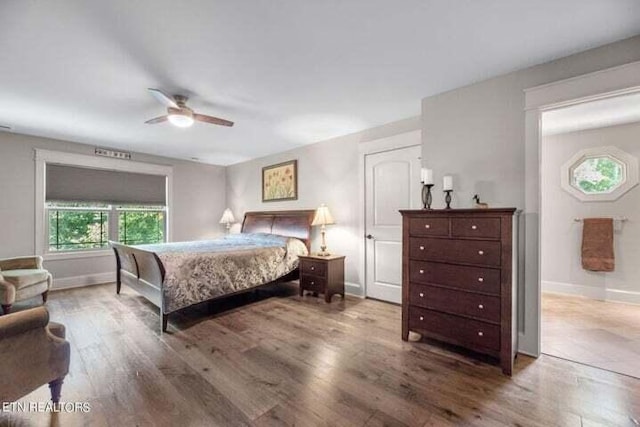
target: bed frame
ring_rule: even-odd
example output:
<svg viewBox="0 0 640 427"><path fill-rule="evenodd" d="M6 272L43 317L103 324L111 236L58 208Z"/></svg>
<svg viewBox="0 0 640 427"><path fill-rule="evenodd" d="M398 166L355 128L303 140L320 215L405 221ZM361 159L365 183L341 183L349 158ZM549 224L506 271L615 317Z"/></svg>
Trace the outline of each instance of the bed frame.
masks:
<svg viewBox="0 0 640 427"><path fill-rule="evenodd" d="M160 309L161 320L161 331L166 332L169 314L165 310L165 304L163 294L163 287L165 275L165 268L156 253L117 243L111 242L116 258L116 291L119 295L123 283L136 291ZM269 211L247 212L244 217L241 232L246 233L268 233L297 238L303 241L309 251L311 238L311 224L314 214L313 210L293 210L289 211ZM257 288L300 278L298 269L297 269L290 273L272 282L255 287L216 297L205 301L210 301L255 290Z"/></svg>

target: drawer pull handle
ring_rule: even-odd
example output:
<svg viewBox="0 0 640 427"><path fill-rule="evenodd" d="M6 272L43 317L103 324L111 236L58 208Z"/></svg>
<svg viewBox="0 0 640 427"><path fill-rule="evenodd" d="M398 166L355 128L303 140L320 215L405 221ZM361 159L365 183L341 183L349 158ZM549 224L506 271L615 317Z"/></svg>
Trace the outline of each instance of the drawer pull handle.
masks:
<svg viewBox="0 0 640 427"><path fill-rule="evenodd" d="M420 250L424 250L426 248L424 246L420 246L419 248Z"/></svg>
<svg viewBox="0 0 640 427"><path fill-rule="evenodd" d="M312 270L315 270L315 267L313 266L312 265L310 269Z"/></svg>
<svg viewBox="0 0 640 427"><path fill-rule="evenodd" d="M483 250L479 250L478 253L480 255L484 255L484 251Z"/></svg>
<svg viewBox="0 0 640 427"><path fill-rule="evenodd" d="M421 315L419 318L420 321L423 321L424 319L423 315L422 317Z"/></svg>
<svg viewBox="0 0 640 427"><path fill-rule="evenodd" d="M478 280L478 282L483 282L484 280L484 278L483 277L479 277Z"/></svg>
<svg viewBox="0 0 640 427"><path fill-rule="evenodd" d="M419 270L420 275L421 274L424 274L424 270L420 269L422 270Z"/></svg>
<svg viewBox="0 0 640 427"><path fill-rule="evenodd" d="M419 293L419 295L422 299L424 297L424 293L420 292L422 293Z"/></svg>
<svg viewBox="0 0 640 427"><path fill-rule="evenodd" d="M428 229L430 229L430 224L425 224L425 228Z"/></svg>
<svg viewBox="0 0 640 427"><path fill-rule="evenodd" d="M472 225L471 228L471 229L476 230L477 228L477 226L476 225Z"/></svg>
<svg viewBox="0 0 640 427"><path fill-rule="evenodd" d="M313 281L311 281L311 285L314 285L316 283Z"/></svg>
<svg viewBox="0 0 640 427"><path fill-rule="evenodd" d="M484 335L482 331L479 331L478 334L478 336L482 337Z"/></svg>
<svg viewBox="0 0 640 427"><path fill-rule="evenodd" d="M484 310L484 307L481 303L480 305L479 303L478 308L482 310L483 308Z"/></svg>

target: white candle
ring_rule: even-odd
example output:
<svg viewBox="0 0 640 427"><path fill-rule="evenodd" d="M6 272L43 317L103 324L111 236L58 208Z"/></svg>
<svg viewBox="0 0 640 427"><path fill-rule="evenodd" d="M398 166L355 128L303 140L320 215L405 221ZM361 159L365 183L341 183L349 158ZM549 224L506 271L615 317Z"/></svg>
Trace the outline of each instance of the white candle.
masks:
<svg viewBox="0 0 640 427"><path fill-rule="evenodd" d="M433 170L431 169L426 169L426 172L424 184L428 184L431 185L434 183L433 180Z"/></svg>
<svg viewBox="0 0 640 427"><path fill-rule="evenodd" d="M444 191L448 191L453 190L453 181L452 176L444 176L443 179L443 189Z"/></svg>

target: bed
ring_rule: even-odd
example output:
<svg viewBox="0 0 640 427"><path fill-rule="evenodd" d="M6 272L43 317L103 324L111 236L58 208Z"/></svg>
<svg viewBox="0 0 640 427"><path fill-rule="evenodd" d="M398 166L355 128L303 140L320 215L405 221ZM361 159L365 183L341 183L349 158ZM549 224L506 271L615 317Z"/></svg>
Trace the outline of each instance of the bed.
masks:
<svg viewBox="0 0 640 427"><path fill-rule="evenodd" d="M274 211L246 212L240 233L228 235L222 238L208 241L186 242L131 246L110 242L116 256L116 293L120 293L122 283L132 288L160 309L162 331L166 332L169 314L196 304L250 291L263 286L299 278L297 256L309 254L313 209L292 211Z"/></svg>

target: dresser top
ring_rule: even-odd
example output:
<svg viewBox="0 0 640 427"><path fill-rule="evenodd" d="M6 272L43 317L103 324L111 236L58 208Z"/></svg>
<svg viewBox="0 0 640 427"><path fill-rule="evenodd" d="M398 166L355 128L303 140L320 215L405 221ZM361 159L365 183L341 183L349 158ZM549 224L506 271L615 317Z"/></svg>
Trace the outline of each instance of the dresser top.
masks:
<svg viewBox="0 0 640 427"><path fill-rule="evenodd" d="M414 215L418 214L423 215L423 214L434 215L445 215L468 214L477 214L494 215L499 214L504 215L506 214L511 215L520 213L520 211L512 207L510 208L480 208L458 209L422 209L404 210L400 210L401 215Z"/></svg>

